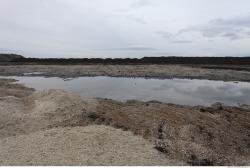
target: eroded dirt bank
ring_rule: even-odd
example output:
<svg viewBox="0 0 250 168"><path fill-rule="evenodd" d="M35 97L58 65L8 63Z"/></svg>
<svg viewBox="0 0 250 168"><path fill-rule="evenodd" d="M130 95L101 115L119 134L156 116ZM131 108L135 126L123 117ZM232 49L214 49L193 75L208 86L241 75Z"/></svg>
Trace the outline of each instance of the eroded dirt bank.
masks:
<svg viewBox="0 0 250 168"><path fill-rule="evenodd" d="M0 153L0 164L3 165L187 165L250 165L250 112L247 108L233 107L226 107L218 105L211 107L193 107L176 105L157 102L148 102L130 101L123 103L112 100L103 99L83 98L68 93L61 90L53 90L38 92L33 92L33 90L16 84L10 84L11 80L0 80Z"/></svg>
<svg viewBox="0 0 250 168"><path fill-rule="evenodd" d="M227 81L250 81L250 71L239 70L227 69L209 68L203 68L199 66L194 67L181 65L63 65L16 65L14 66L0 66L0 76L21 76L25 73L44 72L43 76L52 77L61 77L66 78L84 76L101 76L124 77L134 77L157 78L179 78L202 79L220 80Z"/></svg>

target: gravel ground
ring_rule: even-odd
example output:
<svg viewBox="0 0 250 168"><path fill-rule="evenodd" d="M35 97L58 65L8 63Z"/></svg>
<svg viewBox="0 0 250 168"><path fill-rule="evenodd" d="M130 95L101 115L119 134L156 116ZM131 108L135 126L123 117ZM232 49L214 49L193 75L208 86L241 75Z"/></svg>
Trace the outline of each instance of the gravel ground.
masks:
<svg viewBox="0 0 250 168"><path fill-rule="evenodd" d="M198 66L194 67L189 66L173 65L68 65L64 66L60 65L16 65L14 66L0 66L0 76L21 76L25 73L32 73L37 72L33 75L42 75L38 72L44 72L43 76L50 77L61 77L66 78L84 76L101 76L124 77L133 77L156 78L178 78L201 79L219 80L228 81L250 81L250 71L244 71L225 69L212 69L202 68Z"/></svg>
<svg viewBox="0 0 250 168"><path fill-rule="evenodd" d="M63 166L96 165L100 166L123 165L172 165L174 161L170 161L162 154L152 147L154 146L141 137L135 136L130 132L121 130L106 126L102 126L92 125L94 126L56 128L48 130L35 132L27 135L23 135L0 139L0 165L16 165L21 166L34 165L51 166L49 165L58 166Z"/></svg>

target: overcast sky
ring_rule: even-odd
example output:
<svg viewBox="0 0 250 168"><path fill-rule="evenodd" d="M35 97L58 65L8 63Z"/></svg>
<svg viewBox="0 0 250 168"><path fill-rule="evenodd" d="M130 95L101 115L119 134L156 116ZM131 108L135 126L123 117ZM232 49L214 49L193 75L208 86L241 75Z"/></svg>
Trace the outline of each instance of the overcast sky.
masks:
<svg viewBox="0 0 250 168"><path fill-rule="evenodd" d="M250 56L250 0L0 0L0 53L13 53L22 54L29 57L130 57L179 55L219 56Z"/></svg>

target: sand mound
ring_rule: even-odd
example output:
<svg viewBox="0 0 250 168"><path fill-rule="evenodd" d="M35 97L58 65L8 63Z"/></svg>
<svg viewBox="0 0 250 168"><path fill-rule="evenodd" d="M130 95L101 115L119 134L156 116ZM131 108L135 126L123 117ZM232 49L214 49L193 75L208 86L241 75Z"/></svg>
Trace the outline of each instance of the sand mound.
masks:
<svg viewBox="0 0 250 168"><path fill-rule="evenodd" d="M69 94L61 90L49 90L35 93L25 98L19 98L12 96L0 97L0 165L91 165L169 165L180 162L175 161L171 162L162 154L154 148L153 144L142 138L134 135L130 132L126 132L121 130L106 126L86 126L85 118L87 111L95 111L98 105L98 101L94 99L82 99L81 97ZM83 125L87 127L77 127Z"/></svg>
<svg viewBox="0 0 250 168"><path fill-rule="evenodd" d="M80 127L76 127L72 128L68 127L62 128L58 128L34 133L27 135L20 135L20 136L4 138L0 140L0 164L3 165L74 165L169 165L171 164L164 155L159 153L148 141L140 137L132 135L132 133L106 126L100 126L92 125L94 126Z"/></svg>
<svg viewBox="0 0 250 168"><path fill-rule="evenodd" d="M94 99L82 99L78 96L72 95L65 92L61 90L48 90L34 93L30 96L23 98L17 98L12 96L2 97L0 99L0 138L1 138L34 132L44 129L47 129L60 126L74 126L81 125L81 120L83 115L86 111L96 107Z"/></svg>

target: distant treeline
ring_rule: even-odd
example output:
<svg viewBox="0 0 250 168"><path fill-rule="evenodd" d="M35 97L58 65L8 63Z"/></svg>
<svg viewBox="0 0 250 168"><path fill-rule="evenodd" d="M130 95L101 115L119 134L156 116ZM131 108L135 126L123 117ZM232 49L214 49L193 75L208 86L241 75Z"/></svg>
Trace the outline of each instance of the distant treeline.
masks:
<svg viewBox="0 0 250 168"><path fill-rule="evenodd" d="M16 58L11 61L13 63L24 64L28 63L29 64L64 64L62 65L69 64L195 64L207 64L228 65L250 65L250 57L144 57L139 59L135 58L104 58L106 59L100 58L80 58L82 59L70 58L66 59L60 58L46 58L42 59L38 58L27 58L21 57L23 58Z"/></svg>
<svg viewBox="0 0 250 168"><path fill-rule="evenodd" d="M212 64L217 65L250 65L250 57L173 57L175 56L167 57L154 57L132 58L67 58L69 59L61 58L26 58L20 55L12 54L0 54L0 63L3 64L63 64L61 65L72 64L188 64L193 65L197 64L212 65Z"/></svg>
<svg viewBox="0 0 250 168"><path fill-rule="evenodd" d="M13 60L14 59L18 59L25 58L23 56L15 54L0 54L0 62L9 62Z"/></svg>

